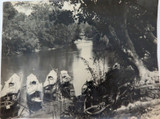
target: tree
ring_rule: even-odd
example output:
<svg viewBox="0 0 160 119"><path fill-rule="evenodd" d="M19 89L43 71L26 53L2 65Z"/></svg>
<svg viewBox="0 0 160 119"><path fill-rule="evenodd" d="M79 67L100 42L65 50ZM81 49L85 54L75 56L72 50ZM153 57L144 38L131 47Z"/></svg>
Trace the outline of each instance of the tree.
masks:
<svg viewBox="0 0 160 119"><path fill-rule="evenodd" d="M15 17L18 12L17 11L10 2L4 2L3 5L4 9L3 10L3 20L4 18L3 23L3 29L5 29L10 20L11 20Z"/></svg>
<svg viewBox="0 0 160 119"><path fill-rule="evenodd" d="M59 14L57 16L57 21L56 19L55 24L61 24L61 23L65 25L68 25L74 23L74 21L73 16L71 11L66 10L64 11L59 12Z"/></svg>
<svg viewBox="0 0 160 119"><path fill-rule="evenodd" d="M64 45L67 45L71 43L76 39L79 38L79 31L78 27L74 22L73 16L71 11L68 11L62 10L60 6L57 7L57 6L41 2L38 3L40 4L34 4L26 2L19 2L15 4L14 5L14 6L10 3L6 3L4 6L4 19L3 38L3 55L17 54L24 53L32 52L45 48L49 48L60 47ZM27 14L16 11L14 7L18 5L23 6L28 8L31 12L29 15Z"/></svg>
<svg viewBox="0 0 160 119"><path fill-rule="evenodd" d="M77 14L79 17L81 21L87 21L90 25L95 26L101 35L99 36L103 36L105 35L109 38L109 42L117 53L124 59L127 64L131 65L137 73L143 80L147 77L144 76L151 73L148 69L152 70L147 65L142 59L143 57L144 59L144 51L148 51L151 56L152 56L152 60L156 66L151 65L157 68L157 61L153 60L153 59L157 59L157 55L152 52L156 52L156 39L155 34L156 34L154 29L156 29L156 16L152 14L152 11L147 11L134 0L77 0L75 3L75 0L71 0L69 1L73 4L80 3L81 7L80 8L83 14ZM141 31L141 34L146 34L144 38L141 39L141 41L139 40L140 34L137 34ZM142 46L137 46L137 42L142 43L143 41L143 47ZM154 47L154 49L150 51L150 47ZM137 33L134 37L133 36L134 33ZM146 47L144 49L144 45L145 43ZM151 18L152 15L152 19Z"/></svg>

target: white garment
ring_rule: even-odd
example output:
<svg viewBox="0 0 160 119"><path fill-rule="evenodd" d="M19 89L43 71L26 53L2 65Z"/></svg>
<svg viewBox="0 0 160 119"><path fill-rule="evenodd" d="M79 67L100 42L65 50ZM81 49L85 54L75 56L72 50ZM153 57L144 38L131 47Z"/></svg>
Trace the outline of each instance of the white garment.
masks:
<svg viewBox="0 0 160 119"><path fill-rule="evenodd" d="M13 74L8 81L6 81L4 86L2 90L0 92L0 97L3 97L9 93L18 93L19 89L20 91L21 85L21 81L20 77L16 74ZM12 83L12 85L9 84Z"/></svg>
<svg viewBox="0 0 160 119"><path fill-rule="evenodd" d="M57 81L57 73L53 70L51 70L47 76L45 82L44 83L44 87L48 86L49 85L55 84ZM51 77L53 78L48 78Z"/></svg>
<svg viewBox="0 0 160 119"><path fill-rule="evenodd" d="M37 91L40 91L41 93L42 89L42 84L40 84L37 78L34 74L30 74L27 78L27 94L31 95L32 94ZM33 83L34 82L36 83Z"/></svg>

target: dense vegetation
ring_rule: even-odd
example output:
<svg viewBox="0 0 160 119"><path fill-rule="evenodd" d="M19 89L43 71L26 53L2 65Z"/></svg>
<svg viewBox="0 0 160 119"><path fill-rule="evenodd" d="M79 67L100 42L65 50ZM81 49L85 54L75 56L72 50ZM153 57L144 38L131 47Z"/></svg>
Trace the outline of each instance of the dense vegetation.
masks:
<svg viewBox="0 0 160 119"><path fill-rule="evenodd" d="M108 62L109 67L112 67L117 61L120 65L120 69L118 69L118 75L112 74L107 75L104 79L110 77L111 84L106 83L109 87L100 84L104 84L100 76L99 80L93 78L95 82L98 83L93 91L94 92L98 91L102 92L104 91L103 86L107 91L108 87L116 89L111 96L116 92L116 96L118 97L116 105L121 106L124 102L128 104L135 101L140 100L141 97L149 95L147 94L141 96L139 89L137 90L133 89L137 86L136 83L144 85L151 82L155 82L158 78L157 67L157 40L156 36L157 34L156 30L157 16L157 9L150 9L141 5L135 0L67 0L71 4L75 5L80 4L76 14L74 14L74 11L68 10L63 10L62 7L65 0L61 0L62 2L55 1L51 4L34 4L20 3L14 5L8 2L4 4L3 43L3 55L7 55L23 53L33 52L37 50L42 50L50 48L54 48L59 47L73 43L75 40L80 39L80 34L83 32L86 37L90 38L93 42L93 48L95 55L95 62L98 62L107 56ZM16 5L24 5L32 7L32 13L28 15L19 12L13 7ZM122 84L127 84L124 90L126 91L125 96L117 96L122 92L118 89ZM82 57L84 61L93 77L96 75L92 70L92 69ZM102 91L98 88L102 86ZM122 101L121 97L126 97ZM99 93L98 92L96 96L99 97ZM103 74L107 74L106 72ZM96 82L97 80L100 82ZM101 71L97 72L100 73Z"/></svg>
<svg viewBox="0 0 160 119"><path fill-rule="evenodd" d="M42 49L55 48L67 45L72 43L74 40L79 38L80 30L79 26L78 25L74 23L74 20L73 15L71 11L65 10L60 9L60 7L55 7L51 4L45 4L47 3L39 4L30 4L26 2L22 2L14 4L14 5L9 2L5 2L7 3L4 3L3 26L3 55L19 54L23 53L27 53L37 51ZM27 15L24 13L18 12L14 7L17 6L21 6L30 8L32 10L31 14Z"/></svg>
<svg viewBox="0 0 160 119"><path fill-rule="evenodd" d="M21 2L14 4L8 2L4 3L3 26L3 55L7 55L25 53L37 51L42 49L53 48L62 46L67 45L80 38L80 34L83 30L84 35L92 39L97 46L97 42L100 46L94 48L102 48L103 51L105 48L116 51L117 57L121 57L121 65L123 62L123 65L128 64L132 66L139 75L138 65L144 65L150 70L155 70L157 67L157 55L156 51L157 47L156 30L156 26L157 12L156 8L151 10L147 9L139 4L135 1L127 0L122 1L112 0L107 1L99 0L88 1L70 0L70 3L75 5L80 4L79 12L73 14L74 11L66 10L62 9L64 2L60 3L56 1L51 4L33 4L25 2ZM32 10L31 14L27 15L23 13L19 12L15 9L16 6L20 6L28 8ZM84 29L84 26L79 24L86 23L93 27L88 27ZM109 64L113 65L115 61ZM143 4L143 0L139 2Z"/></svg>
<svg viewBox="0 0 160 119"><path fill-rule="evenodd" d="M133 0L110 0L106 1L102 0L76 0L78 1L76 2L81 4L80 10L81 8L83 12L83 15L78 15L81 23L81 21L83 21L88 22L90 25L95 26L98 31L97 40L98 41L99 41L101 36L105 36L107 40L106 40L109 44L106 43L107 47L110 45L112 49L116 50L119 55L120 56L125 58L124 60L124 64L128 63L132 65L133 68L137 70L138 65L143 65L143 62L145 66L151 70L155 70L152 68L157 66L157 61L156 44L157 46L156 39L156 32L157 10L156 8L151 10L150 10L139 4L138 3L137 1ZM71 1L74 5L75 4L75 0ZM138 62L142 63L138 64ZM155 4L157 3L156 1Z"/></svg>
<svg viewBox="0 0 160 119"><path fill-rule="evenodd" d="M117 75L113 70L113 73L108 75L107 76L104 82L96 84L97 88L92 90L91 94L98 94L92 97L97 99L100 97L100 93L105 89L109 90L110 94L108 98L113 99L112 95L117 94L115 106L119 107L123 105L127 106L130 103L137 101L141 101L142 96L145 102L149 96L148 90L144 88L140 90L136 87L140 87L143 85L153 84L153 88L154 86L155 82L160 79L158 79L157 52L157 37L156 39L157 31L156 32L157 25L157 11L156 7L150 7L152 6L156 6L159 1L155 0L153 2L141 0L142 1L130 0L70 0L71 4L80 4L80 8L79 8L82 13L77 14L80 23L82 22L86 22L90 25L95 27L93 43L94 43L95 54L97 54L98 59L101 57L108 56L110 68L115 62L119 63L121 67ZM121 94L123 91L119 88L122 86L126 92L126 94L122 96ZM109 77L111 84L107 83L103 88L105 82ZM146 6L140 2L149 3L149 7ZM160 96L152 96L149 98L154 99ZM154 89L150 92L154 95ZM125 83L128 86L123 87ZM105 114L108 116L107 110ZM91 86L89 83L88 88ZM102 87L102 90L98 89ZM104 118L101 115L100 118ZM142 93L144 90L145 94ZM90 70L90 66L88 69ZM114 107L113 105L110 107ZM95 86L92 84L93 87Z"/></svg>

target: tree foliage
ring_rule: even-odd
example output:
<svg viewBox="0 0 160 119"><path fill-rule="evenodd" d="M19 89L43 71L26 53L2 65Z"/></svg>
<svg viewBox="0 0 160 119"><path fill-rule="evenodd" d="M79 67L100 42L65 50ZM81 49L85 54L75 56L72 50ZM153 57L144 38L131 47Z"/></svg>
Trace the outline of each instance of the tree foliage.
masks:
<svg viewBox="0 0 160 119"><path fill-rule="evenodd" d="M63 10L50 4L42 3L44 4L28 4L27 2L17 3L17 4L13 6L10 2L6 2L5 4L4 2L4 20L3 35L3 55L8 55L17 53L18 54L32 52L43 49L44 48L50 48L59 47L70 44L71 43L77 38L79 38L79 35L80 31L78 27L74 22L73 16L71 11ZM31 14L27 15L25 13L21 13L17 11L14 7L18 5L26 7L27 7L32 10Z"/></svg>
<svg viewBox="0 0 160 119"><path fill-rule="evenodd" d="M77 3L81 4L81 5L79 9L83 12L77 14L78 18L79 18L79 22L86 22L93 26L98 30L96 39L99 41L103 38L100 37L107 37L107 38L106 42L109 40L109 44L107 42L106 45L106 47L110 46L116 51L119 56L124 57L123 60L125 61L123 65L127 64L130 65L139 73L138 64L134 64L138 61L139 62L150 70L154 70L154 68L157 68L156 41L156 24L157 16L153 13L158 10L156 8L153 10L146 9L146 7L140 4L139 3L138 1L134 0L80 0L74 1L76 0L70 0L72 4L77 4ZM158 2L153 2L153 4L154 4Z"/></svg>

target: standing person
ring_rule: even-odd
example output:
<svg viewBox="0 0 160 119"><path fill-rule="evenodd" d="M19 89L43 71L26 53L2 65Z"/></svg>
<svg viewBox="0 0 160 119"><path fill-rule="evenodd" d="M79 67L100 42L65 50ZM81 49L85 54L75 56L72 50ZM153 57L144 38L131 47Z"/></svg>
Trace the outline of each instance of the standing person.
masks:
<svg viewBox="0 0 160 119"><path fill-rule="evenodd" d="M106 73L105 77L105 81L104 82L105 86L107 89L106 88L108 95L109 93L109 97L108 100L109 98L108 102L110 103L114 103L115 100L116 102L116 98L118 91L118 80L120 76L120 64L116 63L115 63L111 69Z"/></svg>
<svg viewBox="0 0 160 119"><path fill-rule="evenodd" d="M64 117L72 115L70 113L70 107L72 106L75 95L75 92L74 87L71 81L72 81L72 80L67 71L63 70L60 72L60 86L59 86L62 97L62 112Z"/></svg>

